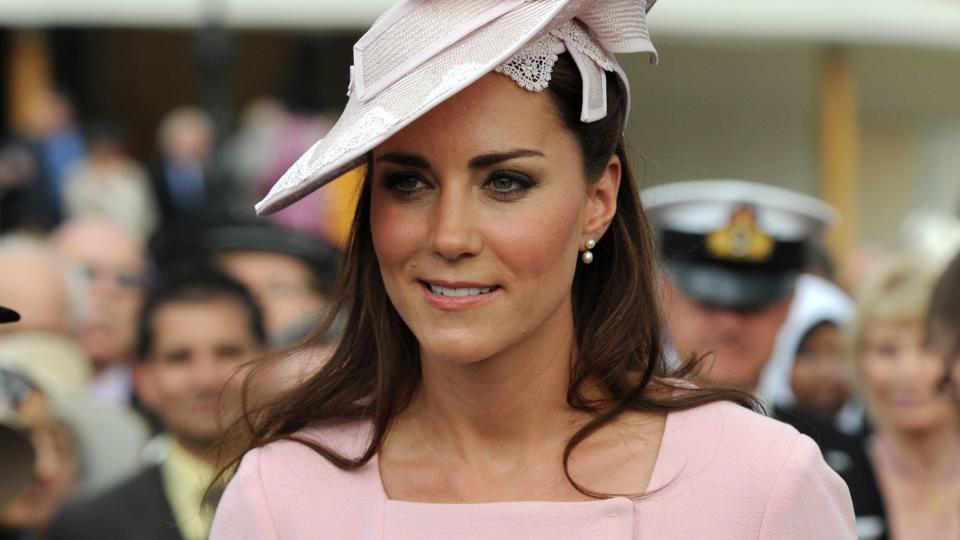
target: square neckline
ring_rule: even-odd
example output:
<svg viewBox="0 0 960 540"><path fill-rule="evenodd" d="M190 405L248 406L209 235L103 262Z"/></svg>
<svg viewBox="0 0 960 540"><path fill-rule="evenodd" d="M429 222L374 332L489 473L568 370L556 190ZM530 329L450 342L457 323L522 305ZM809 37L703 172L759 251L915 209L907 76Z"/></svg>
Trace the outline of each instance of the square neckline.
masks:
<svg viewBox="0 0 960 540"><path fill-rule="evenodd" d="M671 411L666 414L663 431L660 439L656 457L648 482L639 497L614 496L600 499L568 501L560 500L519 500L457 503L453 502L433 502L411 501L400 499L394 499L389 497L383 484L380 466L379 451L370 459L373 463L372 472L378 493L385 505L405 506L407 507L420 506L436 508L446 507L455 508L491 508L495 506L533 504L542 505L579 507L583 505L591 505L604 506L613 503L621 506L625 500L632 505L661 489L667 482L662 478L666 473L667 466L665 456L665 447L672 442L674 432L676 428L677 416L687 411Z"/></svg>

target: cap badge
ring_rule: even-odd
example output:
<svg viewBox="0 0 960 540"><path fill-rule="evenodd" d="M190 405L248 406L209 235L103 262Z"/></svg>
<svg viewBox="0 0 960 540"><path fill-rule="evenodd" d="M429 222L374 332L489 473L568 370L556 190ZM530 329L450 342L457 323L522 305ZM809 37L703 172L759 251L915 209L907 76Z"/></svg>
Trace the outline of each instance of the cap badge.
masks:
<svg viewBox="0 0 960 540"><path fill-rule="evenodd" d="M775 246L775 240L759 228L755 211L751 206L742 206L732 212L729 223L724 227L710 232L706 238L706 247L710 255L718 259L757 263L767 261L773 253Z"/></svg>

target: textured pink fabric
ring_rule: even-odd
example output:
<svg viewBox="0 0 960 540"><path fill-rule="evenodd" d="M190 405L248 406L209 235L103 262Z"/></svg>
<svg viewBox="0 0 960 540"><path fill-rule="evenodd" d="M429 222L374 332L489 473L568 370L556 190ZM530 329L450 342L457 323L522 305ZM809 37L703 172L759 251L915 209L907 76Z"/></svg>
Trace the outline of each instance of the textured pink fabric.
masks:
<svg viewBox="0 0 960 540"><path fill-rule="evenodd" d="M291 442L278 442L248 453L220 503L214 523L211 539L415 539L430 538L455 539L723 539L832 540L856 538L852 505L846 485L824 462L816 445L791 427L729 403L716 403L669 415L648 495L638 500L619 498L585 502L518 502L475 504L429 504L388 500L384 494L375 459L357 471L343 472L304 446ZM323 441L345 452L358 452L369 435L369 425L359 423L332 428L308 429L301 434Z"/></svg>

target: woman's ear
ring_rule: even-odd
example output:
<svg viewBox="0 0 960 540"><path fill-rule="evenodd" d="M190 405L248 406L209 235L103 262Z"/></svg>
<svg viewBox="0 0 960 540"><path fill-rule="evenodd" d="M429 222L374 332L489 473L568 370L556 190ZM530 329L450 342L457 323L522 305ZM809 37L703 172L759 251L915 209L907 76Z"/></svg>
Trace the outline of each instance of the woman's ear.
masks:
<svg viewBox="0 0 960 540"><path fill-rule="evenodd" d="M582 243L589 239L597 241L604 235L616 212L617 206L617 198L621 181L622 165L619 157L615 153L610 159L600 177L587 187L587 201Z"/></svg>

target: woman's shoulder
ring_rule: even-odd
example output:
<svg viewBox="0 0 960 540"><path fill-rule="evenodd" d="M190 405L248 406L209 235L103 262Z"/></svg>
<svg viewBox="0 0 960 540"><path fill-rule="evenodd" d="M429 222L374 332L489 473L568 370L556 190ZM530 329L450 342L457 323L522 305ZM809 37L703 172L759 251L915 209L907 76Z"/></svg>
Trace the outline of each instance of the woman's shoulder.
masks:
<svg viewBox="0 0 960 540"><path fill-rule="evenodd" d="M261 455L260 460L268 462L290 460L297 461L304 460L313 461L318 459L328 461L310 446L315 445L328 449L342 456L352 459L359 457L365 452L373 434L373 427L371 422L367 420L313 424L298 431L283 439L272 442L258 449Z"/></svg>
<svg viewBox="0 0 960 540"><path fill-rule="evenodd" d="M218 506L211 538L279 538L298 537L317 523L322 514L325 523L339 524L351 531L362 526L361 514L375 510L385 499L379 479L376 457L356 468L347 470L337 466L310 445L320 446L348 459L355 459L363 455L372 435L372 424L366 421L310 426L295 433L288 439L276 441L246 453L236 473L230 482Z"/></svg>
<svg viewBox="0 0 960 540"><path fill-rule="evenodd" d="M800 434L789 425L778 421L771 417L734 402L725 400L719 400L672 413L671 420L675 420L676 427L681 428L676 432L682 436L689 430L696 430L706 424L715 424L719 427L729 427L739 430L745 434L757 435L772 434L794 436Z"/></svg>
<svg viewBox="0 0 960 540"><path fill-rule="evenodd" d="M369 472L366 466L372 464L376 468L376 458L356 469L342 469L319 452L317 448L325 449L349 460L357 459L365 453L372 436L372 424L368 421L352 421L309 426L294 433L287 438L272 442L262 447L252 450L245 455L238 474L242 471L244 462L255 461L259 474L274 484L290 488L299 486L308 491L319 489L327 490L332 487L369 479L365 472Z"/></svg>
<svg viewBox="0 0 960 540"><path fill-rule="evenodd" d="M718 401L671 413L668 417L661 453L680 452L687 467L699 465L706 467L717 465L719 459L725 469L749 468L754 471L769 469L778 471L794 453L818 449L814 443L791 426L732 402Z"/></svg>
<svg viewBox="0 0 960 540"><path fill-rule="evenodd" d="M714 537L712 527L722 527L750 537L774 538L777 530L806 531L804 538L850 538L853 530L853 511L847 486L825 463L817 445L809 438L790 426L734 403L720 401L672 413L668 417L654 478L650 480L652 496L646 512L665 511L670 507L699 516L698 526L703 527L704 537ZM680 525L664 523L665 531Z"/></svg>

